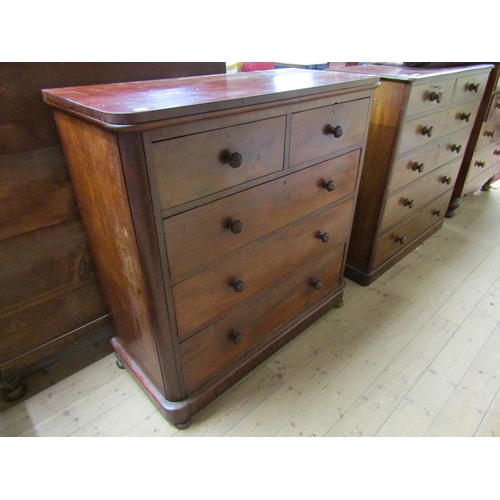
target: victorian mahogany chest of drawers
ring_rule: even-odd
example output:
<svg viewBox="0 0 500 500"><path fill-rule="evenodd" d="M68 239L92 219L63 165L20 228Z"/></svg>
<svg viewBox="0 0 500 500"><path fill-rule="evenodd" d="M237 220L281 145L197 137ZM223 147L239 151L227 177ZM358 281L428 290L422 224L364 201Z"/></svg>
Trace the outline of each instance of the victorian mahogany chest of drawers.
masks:
<svg viewBox="0 0 500 500"><path fill-rule="evenodd" d="M52 107L91 244L94 259L115 325L114 347L120 361L126 366L169 421L182 429L198 411L334 305L341 305L344 286L343 275L374 90L380 80L376 77L291 69L50 90L43 91L45 101Z"/></svg>
<svg viewBox="0 0 500 500"><path fill-rule="evenodd" d="M448 216L453 216L460 203L460 197L474 192L479 189L488 190L490 186L490 182L496 178L500 171L500 64L496 63L490 75L482 101L478 112L478 116L471 135L471 139L466 150L454 190L448 213Z"/></svg>
<svg viewBox="0 0 500 500"><path fill-rule="evenodd" d="M348 72L377 75L382 80L375 93L364 165L346 267L346 276L364 286L371 283L441 227L491 68L487 65L441 69L413 69L400 66L378 65L347 67Z"/></svg>

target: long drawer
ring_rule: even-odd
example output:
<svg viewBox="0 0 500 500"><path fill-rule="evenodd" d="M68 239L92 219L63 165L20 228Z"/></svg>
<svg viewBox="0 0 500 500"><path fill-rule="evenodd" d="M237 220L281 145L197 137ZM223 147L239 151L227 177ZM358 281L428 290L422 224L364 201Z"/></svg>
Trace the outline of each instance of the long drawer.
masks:
<svg viewBox="0 0 500 500"><path fill-rule="evenodd" d="M444 164L450 162L463 154L471 132L471 127L467 128L446 136L423 147L413 151L408 155L401 158L395 162L392 170L392 174L389 185L389 192L393 192L425 175Z"/></svg>
<svg viewBox="0 0 500 500"><path fill-rule="evenodd" d="M181 277L198 269L312 212L353 193L355 188L360 157L360 149L350 153L283 177L174 216L163 221L171 277L176 281Z"/></svg>
<svg viewBox="0 0 500 500"><path fill-rule="evenodd" d="M341 290L342 282L342 271L345 249L345 245L341 244L312 261L308 262L292 274L287 276L249 302L245 302L215 323L181 343L180 347L186 385L188 393L205 381L233 363L253 349L276 329L284 325L316 303L329 295Z"/></svg>
<svg viewBox="0 0 500 500"><path fill-rule="evenodd" d="M409 185L404 189L391 196L387 201L382 224L381 231L384 231L399 221L417 211L431 200L452 189L461 164L461 159L459 159L433 171L420 179L420 180Z"/></svg>
<svg viewBox="0 0 500 500"><path fill-rule="evenodd" d="M285 130L286 116L276 117L217 129L156 142L152 146L152 159L158 183L161 208L166 209L222 190L283 169L284 165Z"/></svg>
<svg viewBox="0 0 500 500"><path fill-rule="evenodd" d="M222 262L174 286L173 291L177 325L179 338L183 339L232 309L306 262L348 239L354 206L352 198L315 216L289 226L236 253Z"/></svg>
<svg viewBox="0 0 500 500"><path fill-rule="evenodd" d="M465 103L447 110L429 115L406 122L402 128L401 136L397 154L400 155L415 148L428 144L432 141L461 129L468 127L475 119L480 101L476 101ZM463 145L462 152L465 147L467 145Z"/></svg>
<svg viewBox="0 0 500 500"><path fill-rule="evenodd" d="M295 113L292 116L290 154L290 165L294 166L307 161L324 157L362 142L364 137L369 106L369 99L360 99L353 101L346 102Z"/></svg>
<svg viewBox="0 0 500 500"><path fill-rule="evenodd" d="M444 218L450 200L451 192L450 191L436 199L380 236L374 257L373 269L376 269L411 243Z"/></svg>

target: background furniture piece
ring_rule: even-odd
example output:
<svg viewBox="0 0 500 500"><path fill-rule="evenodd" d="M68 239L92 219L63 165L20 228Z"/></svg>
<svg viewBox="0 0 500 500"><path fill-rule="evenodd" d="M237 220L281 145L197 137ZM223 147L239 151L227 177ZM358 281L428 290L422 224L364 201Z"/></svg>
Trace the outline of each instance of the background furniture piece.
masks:
<svg viewBox="0 0 500 500"><path fill-rule="evenodd" d="M119 359L127 367L170 422L183 429L194 414L330 308L341 304L344 287L343 274L374 88L379 79L374 77L290 69L141 83L44 90L44 100L52 106L106 298L112 311L116 335L112 342Z"/></svg>
<svg viewBox="0 0 500 500"><path fill-rule="evenodd" d="M79 341L79 346L84 347L83 340L97 339L103 343L111 338L106 307L95 274L79 212L51 110L43 102L40 89L47 87L153 79L225 72L225 63L3 63L0 67L0 278L0 384L7 400L22 396L24 390L19 374L25 374L56 356L63 355L63 350Z"/></svg>
<svg viewBox="0 0 500 500"><path fill-rule="evenodd" d="M500 171L500 63L496 63L491 71L472 132L454 188L447 216L452 218L460 204L460 198L481 189L488 190L491 182L497 177Z"/></svg>
<svg viewBox="0 0 500 500"><path fill-rule="evenodd" d="M381 78L381 84L375 93L365 160L346 267L346 277L367 286L441 227L480 103L492 65L480 65L458 68L413 69L402 66L376 65L346 67L342 71L358 74L372 74Z"/></svg>

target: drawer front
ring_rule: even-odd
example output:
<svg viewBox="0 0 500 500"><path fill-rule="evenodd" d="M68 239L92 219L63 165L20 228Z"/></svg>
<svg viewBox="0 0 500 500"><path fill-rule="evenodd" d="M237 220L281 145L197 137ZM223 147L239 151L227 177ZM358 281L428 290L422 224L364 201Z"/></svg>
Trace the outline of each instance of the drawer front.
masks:
<svg viewBox="0 0 500 500"><path fill-rule="evenodd" d="M500 118L500 94L495 94L497 95L494 95L490 105L490 107L487 118L488 121L495 120L499 118Z"/></svg>
<svg viewBox="0 0 500 500"><path fill-rule="evenodd" d="M414 214L380 236L374 258L373 270L375 270L400 251L445 217L451 195L450 191L430 203Z"/></svg>
<svg viewBox="0 0 500 500"><path fill-rule="evenodd" d="M423 177L417 182L411 184L406 188L390 197L386 204L381 230L383 232L399 221L411 215L425 205L431 200L452 189L455 182L457 174L461 164L461 158L437 169Z"/></svg>
<svg viewBox="0 0 500 500"><path fill-rule="evenodd" d="M356 185L360 155L360 150L352 152L264 184L166 219L163 224L171 275L175 281L179 277L208 264L312 212L353 193ZM235 233L231 231L231 222L242 222L242 231Z"/></svg>
<svg viewBox="0 0 500 500"><path fill-rule="evenodd" d="M257 346L279 328L322 299L342 288L342 275L345 245L341 245L321 255L318 259L309 262L292 274L279 281L276 285L236 308L218 321L180 344L185 383L188 393L205 381L233 363ZM313 288L312 283L317 280L321 280L322 288Z"/></svg>
<svg viewBox="0 0 500 500"><path fill-rule="evenodd" d="M467 183L471 181L475 177L481 174L492 167L500 161L500 144L494 144L476 153L472 158L467 179Z"/></svg>
<svg viewBox="0 0 500 500"><path fill-rule="evenodd" d="M330 155L336 152L360 143L364 140L365 130L368 115L369 105L369 99L362 99L354 101L341 103L292 114L290 157L290 165L293 166Z"/></svg>
<svg viewBox="0 0 500 500"><path fill-rule="evenodd" d="M481 129L476 146L476 151L479 151L484 148L488 146L493 144L500 143L500 118L496 120L484 122Z"/></svg>
<svg viewBox="0 0 500 500"><path fill-rule="evenodd" d="M222 190L239 184L283 169L284 161L285 127L286 117L281 116L268 119L156 142L152 146L152 161L155 169L159 189L160 203L163 210Z"/></svg>
<svg viewBox="0 0 500 500"><path fill-rule="evenodd" d="M469 101L480 100L484 93L489 75L489 71L481 74L468 75L458 78L456 84L453 96L452 103L466 102Z"/></svg>
<svg viewBox="0 0 500 500"><path fill-rule="evenodd" d="M469 128L453 133L433 142L427 146L414 150L408 155L400 159L395 162L392 170L392 174L389 186L389 192L393 192L429 173L440 166L455 159L463 154L470 136L471 128Z"/></svg>
<svg viewBox="0 0 500 500"><path fill-rule="evenodd" d="M407 107L406 116L409 116L430 111L437 111L449 105L452 99L453 93L455 87L456 79L454 78L448 80L439 82L429 83L418 85L413 85L411 89Z"/></svg>
<svg viewBox="0 0 500 500"><path fill-rule="evenodd" d="M234 254L226 260L174 286L173 291L177 325L179 338L183 339L230 311L239 304L253 296L294 270L304 263L315 258L326 251L348 239L353 212L354 203L352 198L345 202L297 224L290 225L262 240L256 245L252 245ZM245 288L241 291L236 291L235 281Z"/></svg>
<svg viewBox="0 0 500 500"><path fill-rule="evenodd" d="M475 101L470 103L466 103L451 109L406 122L402 128L400 143L398 149L398 156L417 147L423 146L437 139L469 126L474 123L479 105L479 101Z"/></svg>

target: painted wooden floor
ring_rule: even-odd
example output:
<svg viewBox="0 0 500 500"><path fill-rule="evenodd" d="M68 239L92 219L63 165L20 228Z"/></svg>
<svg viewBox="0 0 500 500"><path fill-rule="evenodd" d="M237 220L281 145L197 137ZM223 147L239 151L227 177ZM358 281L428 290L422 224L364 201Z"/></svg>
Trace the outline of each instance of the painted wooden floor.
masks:
<svg viewBox="0 0 500 500"><path fill-rule="evenodd" d="M126 371L116 368L114 354L109 354L72 374L70 359L34 374L26 380L30 392L16 404L0 403L0 436L169 436L182 437L205 436L490 436L500 436L500 189L487 192L478 192L463 199L455 217L446 220L443 228L369 287L362 287L349 280L343 308L333 310L255 370L196 417L188 430L180 431L165 422Z"/></svg>

